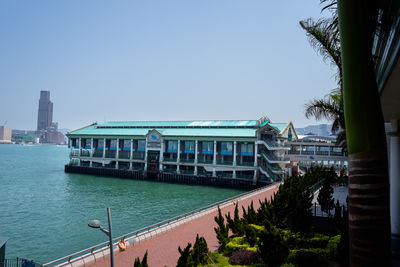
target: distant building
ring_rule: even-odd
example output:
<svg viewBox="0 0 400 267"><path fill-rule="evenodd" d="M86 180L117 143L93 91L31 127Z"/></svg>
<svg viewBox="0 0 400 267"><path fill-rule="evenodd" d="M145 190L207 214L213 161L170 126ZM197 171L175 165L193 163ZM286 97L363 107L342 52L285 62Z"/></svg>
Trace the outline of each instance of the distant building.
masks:
<svg viewBox="0 0 400 267"><path fill-rule="evenodd" d="M47 128L51 126L53 117L53 104L50 100L50 91L41 91L40 94L39 105L38 112L37 131L46 130L47 130Z"/></svg>
<svg viewBox="0 0 400 267"><path fill-rule="evenodd" d="M13 130L9 127L5 126L0 126L0 143L11 143L12 131Z"/></svg>
<svg viewBox="0 0 400 267"><path fill-rule="evenodd" d="M50 91L41 91L40 94L38 113L37 130L36 135L39 139L41 143L61 144L65 144L65 137L63 133L58 132L58 123L53 122L53 104L50 100Z"/></svg>

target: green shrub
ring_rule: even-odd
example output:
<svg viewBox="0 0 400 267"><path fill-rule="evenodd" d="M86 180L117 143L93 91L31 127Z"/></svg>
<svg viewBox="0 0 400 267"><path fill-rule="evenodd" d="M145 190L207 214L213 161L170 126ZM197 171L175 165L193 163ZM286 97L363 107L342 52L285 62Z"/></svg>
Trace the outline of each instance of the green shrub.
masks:
<svg viewBox="0 0 400 267"><path fill-rule="evenodd" d="M178 250L181 255L177 263L177 267L195 267L201 264L206 264L208 260L208 252L209 252L206 240L202 237L199 238L199 235L197 234L195 243L193 247L193 250L190 250L191 246L191 243L188 243L187 247L183 250L182 250L179 245Z"/></svg>
<svg viewBox="0 0 400 267"><path fill-rule="evenodd" d="M284 242L278 230L273 226L269 225L260 235L258 244L259 248L259 253L263 261L266 266L275 266L283 263L288 255L289 254L289 250L287 246Z"/></svg>
<svg viewBox="0 0 400 267"><path fill-rule="evenodd" d="M296 246L300 248L326 248L327 245L329 241L330 237L325 235L319 234L314 234L313 236L307 237L308 236L297 238L296 242Z"/></svg>
<svg viewBox="0 0 400 267"><path fill-rule="evenodd" d="M288 257L287 261L296 265L300 267L310 267L325 266L328 258L328 252L326 249L316 248L311 248L309 249L301 249L291 250Z"/></svg>
<svg viewBox="0 0 400 267"><path fill-rule="evenodd" d="M246 242L244 238L245 237L234 237L236 238L232 238L231 241L226 244L225 251L227 254L231 254L231 253L240 249L246 249L250 247L249 243Z"/></svg>
<svg viewBox="0 0 400 267"><path fill-rule="evenodd" d="M232 253L231 257L229 259L229 263L233 265L247 265L257 263L260 261L260 257L257 252L241 249Z"/></svg>
<svg viewBox="0 0 400 267"><path fill-rule="evenodd" d="M338 248L341 241L341 237L340 235L336 235L336 236L330 238L330 239L327 246L327 250L329 251L329 255L330 259L338 259L339 255L339 250Z"/></svg>
<svg viewBox="0 0 400 267"><path fill-rule="evenodd" d="M263 226L261 226L253 224L251 224L247 225L253 228L258 232L256 233L260 233L266 228Z"/></svg>

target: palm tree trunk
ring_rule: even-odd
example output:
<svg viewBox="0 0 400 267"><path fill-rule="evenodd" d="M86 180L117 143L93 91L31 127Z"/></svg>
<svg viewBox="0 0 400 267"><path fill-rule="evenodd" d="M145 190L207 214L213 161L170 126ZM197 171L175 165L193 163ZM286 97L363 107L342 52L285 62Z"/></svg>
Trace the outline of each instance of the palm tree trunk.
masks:
<svg viewBox="0 0 400 267"><path fill-rule="evenodd" d="M391 248L388 168L384 124L377 84L375 78L374 67L371 50L374 25L371 22L371 1L359 0L338 0L338 9L342 56L344 95L344 105L346 130L349 158L349 228L350 266L391 266Z"/></svg>

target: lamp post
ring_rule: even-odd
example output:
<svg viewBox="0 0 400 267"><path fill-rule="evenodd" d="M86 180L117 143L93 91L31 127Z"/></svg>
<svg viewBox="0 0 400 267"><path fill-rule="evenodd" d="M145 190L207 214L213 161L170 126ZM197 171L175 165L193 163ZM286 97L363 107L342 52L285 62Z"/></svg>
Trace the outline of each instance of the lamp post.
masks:
<svg viewBox="0 0 400 267"><path fill-rule="evenodd" d="M114 257L113 252L112 233L111 218L110 213L110 209L108 206L107 208L108 222L109 230L104 229L102 226L101 222L98 220L93 220L89 221L88 226L92 228L98 228L109 237L110 256L110 261L111 267L114 267Z"/></svg>

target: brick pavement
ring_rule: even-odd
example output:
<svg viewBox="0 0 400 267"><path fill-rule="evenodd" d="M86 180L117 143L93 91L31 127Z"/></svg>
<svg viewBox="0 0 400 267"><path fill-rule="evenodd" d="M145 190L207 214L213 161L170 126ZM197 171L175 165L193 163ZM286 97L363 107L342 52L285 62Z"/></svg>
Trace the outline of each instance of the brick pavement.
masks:
<svg viewBox="0 0 400 267"><path fill-rule="evenodd" d="M123 267L127 266L132 267L136 257L142 259L147 249L148 252L148 263L150 267L166 266L171 267L175 266L180 255L178 251L178 246L185 248L188 242L194 244L197 233L205 238L211 251L217 250L218 246L218 241L213 227L217 226L213 218L219 213L215 211L210 213L157 236L134 245L130 247L125 251L114 254L114 262L116 267ZM278 190L278 186L276 185L258 193L246 199L238 201L240 212L243 205L246 208L253 202L255 209L259 207L259 200L269 199ZM110 264L109 257L99 260L90 265L92 267L108 267ZM233 203L221 209L222 214L226 214L230 211L232 218L234 211L234 205Z"/></svg>

